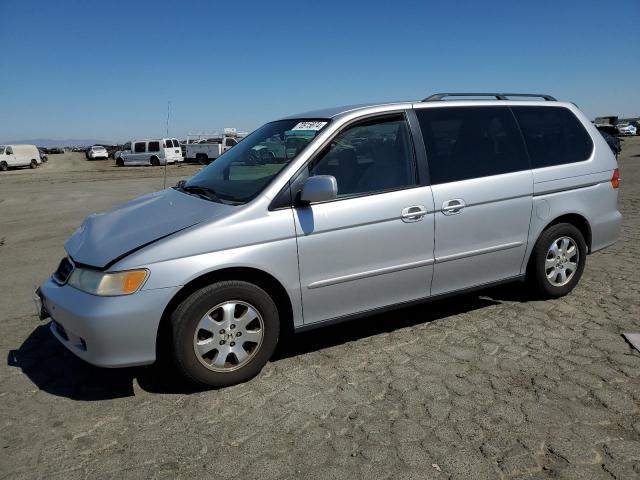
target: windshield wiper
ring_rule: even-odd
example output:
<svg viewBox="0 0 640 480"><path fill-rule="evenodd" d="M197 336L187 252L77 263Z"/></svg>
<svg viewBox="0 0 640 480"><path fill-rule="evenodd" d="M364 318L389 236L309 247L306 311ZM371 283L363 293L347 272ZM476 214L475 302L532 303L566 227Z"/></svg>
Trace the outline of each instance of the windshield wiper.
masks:
<svg viewBox="0 0 640 480"><path fill-rule="evenodd" d="M195 194L200 197L207 200L223 203L220 197L216 194L214 190L208 187L201 186L195 185L187 185L180 188L178 188L182 191Z"/></svg>

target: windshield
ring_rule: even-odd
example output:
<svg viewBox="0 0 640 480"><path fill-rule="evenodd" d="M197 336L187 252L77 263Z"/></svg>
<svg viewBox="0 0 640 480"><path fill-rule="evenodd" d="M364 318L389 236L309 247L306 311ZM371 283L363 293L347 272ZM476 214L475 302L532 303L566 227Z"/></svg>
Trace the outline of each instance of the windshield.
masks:
<svg viewBox="0 0 640 480"><path fill-rule="evenodd" d="M294 119L271 122L259 128L223 154L207 167L189 180L183 187L186 191L191 187L200 187L214 193L219 199L237 203L245 203L256 197L266 186L318 133L328 122L328 120L306 120Z"/></svg>

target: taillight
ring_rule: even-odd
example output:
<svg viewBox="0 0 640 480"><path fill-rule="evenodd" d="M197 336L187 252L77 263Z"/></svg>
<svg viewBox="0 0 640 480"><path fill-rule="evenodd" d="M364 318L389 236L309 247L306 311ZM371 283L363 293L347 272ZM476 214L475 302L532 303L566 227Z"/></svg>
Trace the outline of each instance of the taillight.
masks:
<svg viewBox="0 0 640 480"><path fill-rule="evenodd" d="M620 183L620 179L619 172L618 168L616 168L613 173L611 180L612 187L615 189L619 188Z"/></svg>

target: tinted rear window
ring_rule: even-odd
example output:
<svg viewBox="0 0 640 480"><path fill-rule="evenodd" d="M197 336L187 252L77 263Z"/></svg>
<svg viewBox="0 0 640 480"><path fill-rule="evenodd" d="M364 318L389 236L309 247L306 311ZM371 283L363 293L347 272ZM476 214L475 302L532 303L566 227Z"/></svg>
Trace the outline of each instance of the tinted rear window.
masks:
<svg viewBox="0 0 640 480"><path fill-rule="evenodd" d="M563 107L523 107L511 107L522 131L529 154L533 168L537 168L583 161L590 157L593 149L593 143L590 136L580 122L571 111Z"/></svg>
<svg viewBox="0 0 640 480"><path fill-rule="evenodd" d="M134 146L134 152L137 153L142 153L146 152L146 146L145 142L136 142Z"/></svg>
<svg viewBox="0 0 640 480"><path fill-rule="evenodd" d="M151 152L158 152L160 149L160 142L158 141L153 141L148 143L148 151Z"/></svg>
<svg viewBox="0 0 640 480"><path fill-rule="evenodd" d="M513 116L507 107L448 107L446 108L429 108L416 110L426 147L432 184L436 184L507 173L530 169L522 139Z"/></svg>

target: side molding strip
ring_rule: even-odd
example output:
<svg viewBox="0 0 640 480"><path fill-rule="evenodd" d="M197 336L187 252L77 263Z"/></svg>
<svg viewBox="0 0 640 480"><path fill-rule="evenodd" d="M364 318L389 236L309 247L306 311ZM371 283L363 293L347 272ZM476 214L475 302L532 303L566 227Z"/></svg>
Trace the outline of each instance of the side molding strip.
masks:
<svg viewBox="0 0 640 480"><path fill-rule="evenodd" d="M515 248L522 246L525 242L520 241L479 249L445 256L437 257L436 256L435 263L442 263L459 259L476 256L484 254L489 253Z"/></svg>
<svg viewBox="0 0 640 480"><path fill-rule="evenodd" d="M308 289L312 289L324 287L375 276L426 266L434 264L434 259L427 260L392 266L343 276L331 278L314 282L307 286Z"/></svg>

